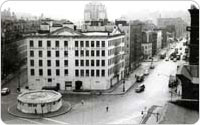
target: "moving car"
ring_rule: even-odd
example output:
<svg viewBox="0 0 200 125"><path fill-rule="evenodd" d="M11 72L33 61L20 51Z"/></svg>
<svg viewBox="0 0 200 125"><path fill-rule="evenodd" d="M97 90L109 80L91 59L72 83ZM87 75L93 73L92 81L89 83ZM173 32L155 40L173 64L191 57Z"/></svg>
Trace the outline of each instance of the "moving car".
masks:
<svg viewBox="0 0 200 125"><path fill-rule="evenodd" d="M156 66L152 65L151 64L150 69L154 69L155 67Z"/></svg>
<svg viewBox="0 0 200 125"><path fill-rule="evenodd" d="M138 93L144 91L145 87L145 85L144 84L141 84L134 90Z"/></svg>
<svg viewBox="0 0 200 125"><path fill-rule="evenodd" d="M178 55L176 56L177 60L180 60L181 56L180 58L180 55Z"/></svg>
<svg viewBox="0 0 200 125"><path fill-rule="evenodd" d="M178 60L175 58L172 60L175 62Z"/></svg>
<svg viewBox="0 0 200 125"><path fill-rule="evenodd" d="M142 82L144 79L144 74L142 73L135 75L136 78L136 82Z"/></svg>
<svg viewBox="0 0 200 125"><path fill-rule="evenodd" d="M10 89L8 88L2 88L1 93L1 95L6 95L10 93Z"/></svg>
<svg viewBox="0 0 200 125"><path fill-rule="evenodd" d="M149 70L147 68L144 72L144 75L149 75Z"/></svg>

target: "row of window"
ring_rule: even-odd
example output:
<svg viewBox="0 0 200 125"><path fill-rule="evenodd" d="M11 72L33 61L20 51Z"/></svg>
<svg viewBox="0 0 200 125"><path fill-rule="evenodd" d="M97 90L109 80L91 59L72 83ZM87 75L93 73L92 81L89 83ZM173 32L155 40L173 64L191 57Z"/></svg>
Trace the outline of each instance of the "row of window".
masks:
<svg viewBox="0 0 200 125"><path fill-rule="evenodd" d="M84 53L84 50L80 50L79 52L79 50L75 50L75 54L76 58L78 56L93 56L91 57L98 56L96 57L100 56L100 51L101 53L101 57L102 55L104 58L105 54L105 50L101 50L101 51L100 50L96 50L96 56L95 54L95 50L90 50L92 51L86 50Z"/></svg>
<svg viewBox="0 0 200 125"><path fill-rule="evenodd" d="M118 55L110 59L108 59L108 65L111 65L115 63L117 64L119 61L124 59L124 55Z"/></svg>
<svg viewBox="0 0 200 125"><path fill-rule="evenodd" d="M43 57L43 51L38 51L38 57ZM55 57L60 57L60 51L55 51ZM47 57L51 57L52 51L47 51ZM30 52L30 57L34 57L34 52L32 49ZM64 51L64 57L68 57L68 51Z"/></svg>
<svg viewBox="0 0 200 125"><path fill-rule="evenodd" d="M85 70L81 69L81 70L76 69L75 72L75 76L77 77L81 76L82 77L86 76L87 77L91 76L92 77L96 76L97 77L101 77L99 76L104 77L105 77L105 70L101 70L97 69L98 70L87 70L89 69ZM35 69L30 69L30 74L31 76L35 76L36 75L35 73ZM51 69L47 69L47 74L48 76L52 76L52 71ZM42 76L44 75L43 73L43 69L39 69L38 72L39 74L37 75ZM56 76L60 76L60 69L57 69L55 70ZM64 76L68 76L68 69L64 69Z"/></svg>
<svg viewBox="0 0 200 125"><path fill-rule="evenodd" d="M35 69L30 69L30 74L31 76L35 76L36 74L35 73ZM37 75L42 76L44 75L43 70L44 69L39 69L38 72L39 74ZM51 69L47 69L47 75L50 76L52 75L52 70ZM55 70L56 76L60 76L60 69L57 69ZM68 76L68 69L64 69L64 76Z"/></svg>
<svg viewBox="0 0 200 125"><path fill-rule="evenodd" d="M105 66L105 60L79 60L75 60L75 66L100 66ZM96 61L96 65L95 65L95 61ZM101 65L100 64L101 61Z"/></svg>
<svg viewBox="0 0 200 125"><path fill-rule="evenodd" d="M88 47L95 47L95 43L96 43L96 47L105 47L105 41L75 41L75 47L85 47L83 46ZM85 43L84 44L84 42L85 42Z"/></svg>
<svg viewBox="0 0 200 125"><path fill-rule="evenodd" d="M121 51L123 51L123 47L119 46L120 47L116 47L112 49L109 49L108 52L108 56L115 54L116 55Z"/></svg>
<svg viewBox="0 0 200 125"><path fill-rule="evenodd" d="M42 40L38 40L38 47L43 47L43 44ZM35 41L31 40L29 42L30 47L35 47L34 42ZM52 45L51 46L51 42L52 41L48 40L47 39L46 44L47 47L51 47ZM58 41L55 41L55 47L60 47L60 41L56 40ZM64 41L64 47L68 47L68 41Z"/></svg>
<svg viewBox="0 0 200 125"><path fill-rule="evenodd" d="M43 65L43 60L38 60L38 66L42 67ZM47 65L48 67L52 66L52 61L51 60L47 60ZM59 67L60 65L60 60L55 60L56 67ZM30 66L35 66L35 61L34 60L30 60ZM68 67L68 60L64 60L64 66L67 67Z"/></svg>
<svg viewBox="0 0 200 125"><path fill-rule="evenodd" d="M84 69L78 70L79 69L75 70L75 76L77 77L81 76L82 77L86 76L87 77L91 76L92 77L96 77L94 76L99 77L101 77L99 76L104 77L105 77L105 70L97 70L99 69L95 70L82 70Z"/></svg>
<svg viewBox="0 0 200 125"><path fill-rule="evenodd" d="M121 63L120 63L114 66L109 69L108 70L108 76L116 72L119 72L121 70L119 69L124 67L124 62L123 62Z"/></svg>
<svg viewBox="0 0 200 125"><path fill-rule="evenodd" d="M123 43L124 42L124 38L119 38L121 39L116 39L108 41L108 46L117 46L122 42Z"/></svg>

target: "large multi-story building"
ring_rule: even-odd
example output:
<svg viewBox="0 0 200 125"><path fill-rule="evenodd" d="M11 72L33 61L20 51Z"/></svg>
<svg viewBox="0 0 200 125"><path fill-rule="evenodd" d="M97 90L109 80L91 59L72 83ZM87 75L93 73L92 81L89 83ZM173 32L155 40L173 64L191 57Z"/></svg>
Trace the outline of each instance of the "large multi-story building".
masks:
<svg viewBox="0 0 200 125"><path fill-rule="evenodd" d="M30 89L40 89L44 86L58 86L62 90L103 90L108 89L121 80L124 76L124 34L120 33L116 28L113 32L83 32L81 33L67 27L63 27L47 35L35 35L27 37L27 41L28 67L28 83Z"/></svg>
<svg viewBox="0 0 200 125"><path fill-rule="evenodd" d="M150 34L151 36L151 31L144 31L143 34L141 48L142 46L142 52L145 59L150 58L148 57L152 57L152 45L151 38Z"/></svg>
<svg viewBox="0 0 200 125"><path fill-rule="evenodd" d="M106 24L108 20L107 18L107 14L105 5L103 5L103 4L96 1L92 1L94 2L91 2L85 6L84 13L84 19L85 23L89 24L87 25L96 26L101 26Z"/></svg>

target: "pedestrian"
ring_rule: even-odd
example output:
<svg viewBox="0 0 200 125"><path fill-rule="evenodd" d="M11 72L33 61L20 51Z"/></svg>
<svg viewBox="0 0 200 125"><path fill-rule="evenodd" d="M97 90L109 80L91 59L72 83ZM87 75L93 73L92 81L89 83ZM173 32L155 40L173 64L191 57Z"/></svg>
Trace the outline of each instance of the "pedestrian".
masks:
<svg viewBox="0 0 200 125"><path fill-rule="evenodd" d="M106 110L108 113L109 108L107 105Z"/></svg>
<svg viewBox="0 0 200 125"><path fill-rule="evenodd" d="M84 100L81 100L81 104L84 105Z"/></svg>

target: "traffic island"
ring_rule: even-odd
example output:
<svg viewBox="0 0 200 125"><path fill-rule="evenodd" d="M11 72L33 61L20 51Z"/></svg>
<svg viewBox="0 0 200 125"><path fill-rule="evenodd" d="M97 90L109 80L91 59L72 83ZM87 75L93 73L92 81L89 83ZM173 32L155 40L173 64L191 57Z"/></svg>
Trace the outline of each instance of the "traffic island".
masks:
<svg viewBox="0 0 200 125"><path fill-rule="evenodd" d="M8 112L12 115L18 117L32 119L48 118L57 116L62 115L70 111L71 109L72 108L70 103L66 101L61 102L63 103L63 104L60 109L54 112L51 112L43 114L39 114L25 113L22 112L17 109L17 104L15 104L11 106L8 107Z"/></svg>

